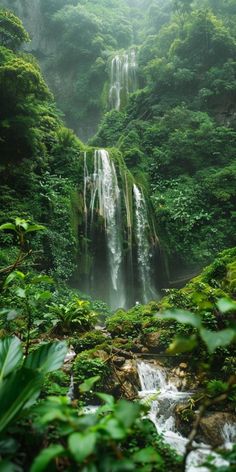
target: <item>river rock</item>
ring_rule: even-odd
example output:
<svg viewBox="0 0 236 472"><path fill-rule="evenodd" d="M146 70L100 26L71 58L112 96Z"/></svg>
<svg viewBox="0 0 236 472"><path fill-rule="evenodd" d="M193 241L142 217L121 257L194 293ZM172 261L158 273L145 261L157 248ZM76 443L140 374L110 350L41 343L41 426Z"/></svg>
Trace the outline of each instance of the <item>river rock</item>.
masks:
<svg viewBox="0 0 236 472"><path fill-rule="evenodd" d="M148 348L144 347L142 347L141 351L143 354L148 353L149 353L149 352Z"/></svg>
<svg viewBox="0 0 236 472"><path fill-rule="evenodd" d="M143 342L148 349L151 350L158 348L160 339L161 332L159 331L155 331L157 332L153 332L146 334L143 340Z"/></svg>
<svg viewBox="0 0 236 472"><path fill-rule="evenodd" d="M137 393L140 388L140 383L137 369L136 362L133 360L126 360L124 364L121 366L117 372L117 374L121 383L124 384L128 382L132 385L132 389L134 396L138 394ZM129 389L130 391L130 387L129 385Z"/></svg>
<svg viewBox="0 0 236 472"><path fill-rule="evenodd" d="M200 424L200 430L202 434L204 441L214 447L218 447L224 443L223 429L225 424L236 424L236 415L230 413L220 412L210 413L207 417L201 419Z"/></svg>
<svg viewBox="0 0 236 472"><path fill-rule="evenodd" d="M114 356L113 359L113 363L119 367L123 365L125 363L126 359L124 357L118 356Z"/></svg>

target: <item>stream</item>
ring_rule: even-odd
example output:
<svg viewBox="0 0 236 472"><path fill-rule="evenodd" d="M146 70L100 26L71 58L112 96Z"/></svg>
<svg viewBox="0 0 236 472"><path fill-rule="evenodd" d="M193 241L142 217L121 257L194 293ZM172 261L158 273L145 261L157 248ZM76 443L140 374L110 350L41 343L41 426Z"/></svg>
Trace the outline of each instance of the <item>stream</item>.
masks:
<svg viewBox="0 0 236 472"><path fill-rule="evenodd" d="M168 381L166 369L160 366L155 366L141 360L138 364L138 370L141 387L139 394L141 400L150 406L150 410L148 416L155 425L158 433L162 435L166 443L175 449L181 455L185 454L185 449L188 439L181 434L177 429L174 413L175 407L182 402L184 402L190 398L192 394L191 392L180 392L172 381ZM210 454L214 457L214 464L219 467L228 464L221 457L212 451L210 445L202 443L193 443L197 449L189 454L187 462L187 472L210 472L206 467L199 467ZM222 444L225 448L231 448L236 434L236 425L229 424L225 424L221 432Z"/></svg>

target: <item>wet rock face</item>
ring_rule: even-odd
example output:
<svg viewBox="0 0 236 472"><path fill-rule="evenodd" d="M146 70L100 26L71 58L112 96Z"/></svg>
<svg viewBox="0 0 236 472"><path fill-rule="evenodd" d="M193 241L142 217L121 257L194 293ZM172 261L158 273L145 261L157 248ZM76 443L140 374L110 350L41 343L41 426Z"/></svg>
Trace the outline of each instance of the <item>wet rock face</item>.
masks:
<svg viewBox="0 0 236 472"><path fill-rule="evenodd" d="M127 398L133 398L137 397L138 392L140 389L140 383L137 368L136 361L133 359L129 359L131 360L126 360L124 364L118 370L117 368L116 374L119 379L122 395Z"/></svg>
<svg viewBox="0 0 236 472"><path fill-rule="evenodd" d="M189 390L190 391L196 390L199 385L199 382L197 378L193 376L189 370L188 369L188 364L183 362L178 365L178 366L171 370L170 371L169 376L169 380L181 391Z"/></svg>
<svg viewBox="0 0 236 472"><path fill-rule="evenodd" d="M228 440L227 439L224 434L224 428L226 424L232 425L236 425L236 415L230 413L220 412L210 413L206 418L201 419L200 424L200 428L201 438L207 443L214 447L218 447Z"/></svg>

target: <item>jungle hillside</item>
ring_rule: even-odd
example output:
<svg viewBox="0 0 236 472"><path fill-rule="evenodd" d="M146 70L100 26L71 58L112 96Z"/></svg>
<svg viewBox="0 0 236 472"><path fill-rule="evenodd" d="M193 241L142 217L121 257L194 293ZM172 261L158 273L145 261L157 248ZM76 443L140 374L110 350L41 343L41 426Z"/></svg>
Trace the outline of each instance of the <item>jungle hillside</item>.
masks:
<svg viewBox="0 0 236 472"><path fill-rule="evenodd" d="M236 362L235 358L236 310L236 3L232 0L0 0L0 472L126 472L236 472Z"/></svg>

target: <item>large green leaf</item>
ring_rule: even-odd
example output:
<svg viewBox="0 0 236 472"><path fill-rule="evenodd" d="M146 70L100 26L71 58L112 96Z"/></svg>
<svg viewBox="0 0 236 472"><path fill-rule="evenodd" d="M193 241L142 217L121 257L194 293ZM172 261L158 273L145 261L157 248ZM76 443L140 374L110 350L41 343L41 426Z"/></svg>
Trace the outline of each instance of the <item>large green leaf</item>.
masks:
<svg viewBox="0 0 236 472"><path fill-rule="evenodd" d="M14 224L10 223L4 223L6 224L2 224L0 227L0 231L3 230L11 230L16 231L16 228Z"/></svg>
<svg viewBox="0 0 236 472"><path fill-rule="evenodd" d="M196 336L192 336L188 338L177 336L172 342L168 348L167 352L171 354L176 354L188 352L193 350L197 345L197 340Z"/></svg>
<svg viewBox="0 0 236 472"><path fill-rule="evenodd" d="M89 432L87 433L73 433L69 438L69 449L74 457L76 461L81 462L91 454L93 453L95 448L96 442L96 434L93 432Z"/></svg>
<svg viewBox="0 0 236 472"><path fill-rule="evenodd" d="M64 361L67 351L67 346L65 342L56 342L54 343L50 343L44 344L30 354L25 361L25 365L27 368L35 370L36 369L41 372L46 373L51 372L60 368Z"/></svg>
<svg viewBox="0 0 236 472"><path fill-rule="evenodd" d="M20 411L35 394L35 393L39 391L42 383L42 377L39 373L25 368L21 368L2 381L0 388L0 431L1 433L16 416Z"/></svg>
<svg viewBox="0 0 236 472"><path fill-rule="evenodd" d="M201 337L207 346L208 350L211 354L218 348L227 346L233 341L236 334L235 330L231 329L227 329L219 331L212 331L202 328L200 332Z"/></svg>
<svg viewBox="0 0 236 472"><path fill-rule="evenodd" d="M158 315L158 319L167 320L175 320L180 323L187 324L188 324L198 329L201 325L201 318L197 315L187 311L181 310L175 310L171 311L167 311L162 315Z"/></svg>
<svg viewBox="0 0 236 472"><path fill-rule="evenodd" d="M24 274L20 271L15 271L11 273L10 273L5 280L4 284L4 288L5 287L10 284L13 280L18 279L23 280L25 278L25 274Z"/></svg>
<svg viewBox="0 0 236 472"><path fill-rule="evenodd" d="M104 424L104 430L110 435L112 439L117 440L121 440L125 438L126 436L126 430L124 426L115 418L109 418Z"/></svg>
<svg viewBox="0 0 236 472"><path fill-rule="evenodd" d="M8 337L0 341L0 381L5 377L11 373L19 364L22 361L23 357L20 340L15 337Z"/></svg>
<svg viewBox="0 0 236 472"><path fill-rule="evenodd" d="M30 472L41 472L48 468L49 464L53 461L52 460L66 452L62 445L58 444L57 444L49 446L47 449L43 449L34 461L30 469Z"/></svg>
<svg viewBox="0 0 236 472"><path fill-rule="evenodd" d="M129 402L124 400L120 400L117 405L116 410L116 417L122 424L125 428L130 428L131 426L137 418L139 414L140 408L140 406L136 403Z"/></svg>
<svg viewBox="0 0 236 472"><path fill-rule="evenodd" d="M46 230L46 227L42 225L39 225L36 224L32 225L28 225L28 227L25 232L27 233L32 232Z"/></svg>
<svg viewBox="0 0 236 472"><path fill-rule="evenodd" d="M14 464L7 460L3 460L2 462L1 460L0 467L0 472L14 472L15 469Z"/></svg>
<svg viewBox="0 0 236 472"><path fill-rule="evenodd" d="M100 380L100 376L95 376L85 380L79 387L79 389L81 393L85 393L91 391L96 383Z"/></svg>
<svg viewBox="0 0 236 472"><path fill-rule="evenodd" d="M156 452L154 448L150 446L151 447L149 447L142 449L134 454L133 456L133 460L138 463L158 463L158 464L163 466L163 460L160 455Z"/></svg>

